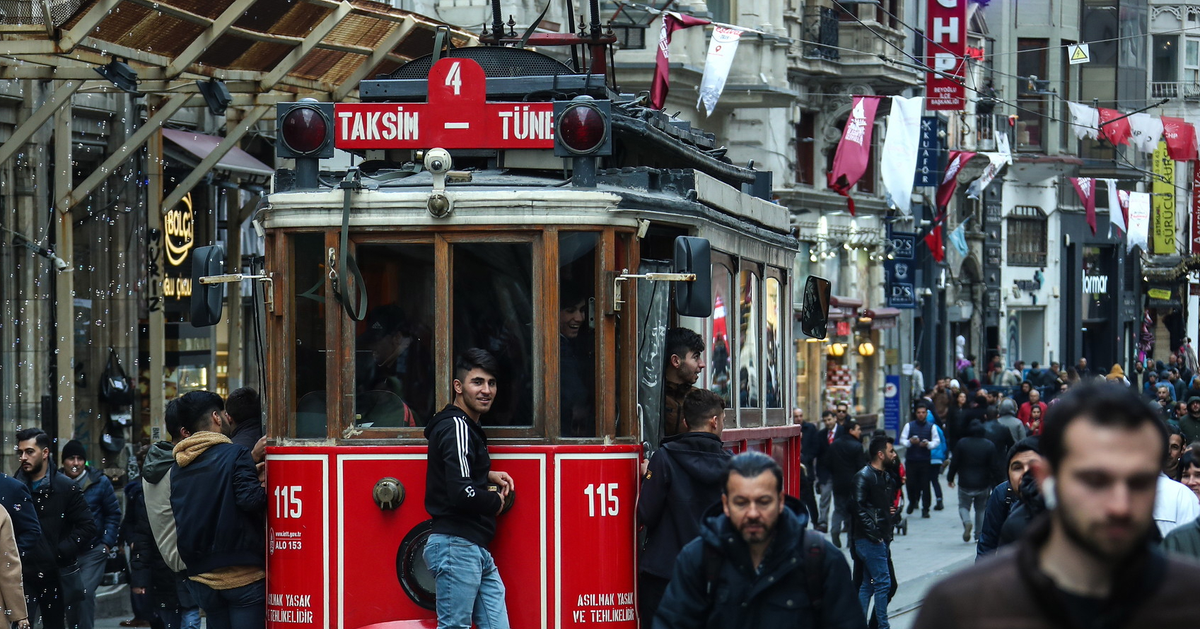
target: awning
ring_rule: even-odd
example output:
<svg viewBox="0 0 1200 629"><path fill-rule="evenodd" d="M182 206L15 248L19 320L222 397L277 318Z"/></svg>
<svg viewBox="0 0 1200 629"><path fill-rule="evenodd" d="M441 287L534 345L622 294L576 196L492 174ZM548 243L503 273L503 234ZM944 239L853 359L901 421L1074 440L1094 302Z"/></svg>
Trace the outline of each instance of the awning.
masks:
<svg viewBox="0 0 1200 629"><path fill-rule="evenodd" d="M880 307L882 308L869 309L865 311L866 316L875 319L897 318L901 313L901 309L886 307Z"/></svg>
<svg viewBox="0 0 1200 629"><path fill-rule="evenodd" d="M856 310L863 306L863 300L844 296L833 295L831 298L831 305Z"/></svg>
<svg viewBox="0 0 1200 629"><path fill-rule="evenodd" d="M182 148L188 153L202 160L210 154L224 138L193 132L162 128L163 137ZM220 170L226 170L233 173L257 176L270 176L274 173L274 169L238 147L233 147L219 160L214 168Z"/></svg>

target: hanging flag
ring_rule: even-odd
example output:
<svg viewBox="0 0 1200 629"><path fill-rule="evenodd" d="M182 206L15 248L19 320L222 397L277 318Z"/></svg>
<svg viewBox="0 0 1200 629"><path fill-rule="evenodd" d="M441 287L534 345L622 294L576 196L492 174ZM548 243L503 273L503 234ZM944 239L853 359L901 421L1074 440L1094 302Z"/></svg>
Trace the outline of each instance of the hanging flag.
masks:
<svg viewBox="0 0 1200 629"><path fill-rule="evenodd" d="M1163 116L1161 120L1164 128L1163 137L1167 145L1167 152L1174 161L1189 161L1197 159L1197 152L1195 130L1193 126L1182 119Z"/></svg>
<svg viewBox="0 0 1200 629"><path fill-rule="evenodd" d="M1176 254L1176 209L1175 182L1176 161L1170 153L1167 142L1160 142L1159 147L1152 155L1151 170L1155 176L1151 183L1152 199L1151 229L1152 235L1151 252L1157 254Z"/></svg>
<svg viewBox="0 0 1200 629"><path fill-rule="evenodd" d="M1194 255L1200 255L1200 162L1192 162L1193 171L1191 207L1191 241L1190 252Z"/></svg>
<svg viewBox="0 0 1200 629"><path fill-rule="evenodd" d="M1068 106L1071 111L1073 120L1072 125L1072 130L1078 139L1088 138L1095 139L1099 138L1099 113L1095 108L1085 105L1068 101Z"/></svg>
<svg viewBox="0 0 1200 629"><path fill-rule="evenodd" d="M924 97L906 98L894 95L891 99L891 114L889 115L880 163L881 179L891 206L896 208L904 215L911 215L911 195L916 171L920 137L921 115Z"/></svg>
<svg viewBox="0 0 1200 629"><path fill-rule="evenodd" d="M1121 193L1117 187L1117 181L1114 179L1105 179L1108 191L1108 207L1110 219L1110 224L1115 227L1123 234L1126 230L1126 222L1124 218L1125 208L1127 205L1127 198L1122 200Z"/></svg>
<svg viewBox="0 0 1200 629"><path fill-rule="evenodd" d="M739 29L721 25L714 26L710 41L696 109L703 103L707 116L711 116L722 93L743 31Z"/></svg>
<svg viewBox="0 0 1200 629"><path fill-rule="evenodd" d="M952 198L958 184L957 177L963 165L974 156L975 152L955 151L950 151L945 173L942 181L938 188L936 195L936 204L939 209L946 207Z"/></svg>
<svg viewBox="0 0 1200 629"><path fill-rule="evenodd" d="M1007 134L998 129L994 130L994 136L998 152L1005 157L1005 163L1009 165L1013 163L1011 148L1009 139Z"/></svg>
<svg viewBox="0 0 1200 629"><path fill-rule="evenodd" d="M1087 218L1087 222L1093 234L1095 234L1097 228L1095 210L1095 180L1092 178L1077 178L1073 177L1069 179L1081 200L1086 212Z"/></svg>
<svg viewBox="0 0 1200 629"><path fill-rule="evenodd" d="M957 226L949 235L949 239L951 243L961 256L966 257L969 251L965 238L965 225L967 220Z"/></svg>
<svg viewBox="0 0 1200 629"><path fill-rule="evenodd" d="M967 190L966 194L967 198L978 199L982 193L999 173L1010 158L1000 153L985 153L989 160L989 164L986 166L982 175L971 183Z"/></svg>
<svg viewBox="0 0 1200 629"><path fill-rule="evenodd" d="M1147 247L1147 242L1150 219L1150 194L1143 192L1130 192L1128 206L1129 219L1128 223L1129 227L1127 245L1127 251L1132 251L1135 246L1140 246L1144 251Z"/></svg>
<svg viewBox="0 0 1200 629"><path fill-rule="evenodd" d="M1130 120L1118 111L1113 109L1099 108L1098 113L1101 136L1115 146L1128 144L1131 133Z"/></svg>
<svg viewBox="0 0 1200 629"><path fill-rule="evenodd" d="M707 20L673 12L664 12L656 56L656 63L654 77L651 88L650 101L652 109L662 109L669 89L669 47L673 33L677 30L712 23Z"/></svg>
<svg viewBox="0 0 1200 629"><path fill-rule="evenodd" d="M859 180L867 168L870 152L872 129L879 100L879 96L854 96L852 108L835 155L832 168L828 176L828 187L846 198L850 215L855 215L855 206L848 192Z"/></svg>
<svg viewBox="0 0 1200 629"><path fill-rule="evenodd" d="M932 256L936 262L943 262L945 255L945 251L942 231L945 214L944 209L939 211L935 218L933 227L928 234L925 235L923 239L930 251Z"/></svg>
<svg viewBox="0 0 1200 629"><path fill-rule="evenodd" d="M1163 124L1161 119L1146 113L1139 113L1129 116L1131 131L1131 145L1136 149L1145 153L1152 153L1157 147L1159 141L1163 134Z"/></svg>

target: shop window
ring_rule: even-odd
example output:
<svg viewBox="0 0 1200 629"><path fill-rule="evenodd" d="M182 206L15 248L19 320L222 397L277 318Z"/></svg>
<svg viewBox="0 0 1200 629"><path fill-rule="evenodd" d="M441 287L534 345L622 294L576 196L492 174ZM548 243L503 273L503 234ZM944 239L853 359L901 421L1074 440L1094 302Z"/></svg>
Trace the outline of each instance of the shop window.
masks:
<svg viewBox="0 0 1200 629"><path fill-rule="evenodd" d="M708 388L721 396L727 408L732 407L732 371L733 367L732 346L732 338L728 313L735 310L734 303L730 301L733 285L733 275L731 269L724 264L717 263L712 266L712 283L714 306L711 343L709 345L709 364L708 369L711 373Z"/></svg>
<svg viewBox="0 0 1200 629"><path fill-rule="evenodd" d="M365 244L358 247L358 258L368 289L368 303L376 304L364 322L357 325L355 332L355 423L361 427L392 428L425 426L435 411L435 383L433 353L435 347L434 328L435 279L433 244Z"/></svg>
<svg viewBox="0 0 1200 629"><path fill-rule="evenodd" d="M1036 206L1015 206L1007 219L1007 231L1006 236L1008 261L1010 265L1019 266L1046 267L1047 257L1047 219L1045 213Z"/></svg>
<svg viewBox="0 0 1200 629"><path fill-rule="evenodd" d="M453 355L457 356L471 348L484 348L495 357L498 366L497 391L490 411L480 418L483 426L533 426L533 389L536 375L540 375L540 369L535 369L533 349L534 320L533 293L532 244L525 243L463 242L452 245L453 275Z"/></svg>
<svg viewBox="0 0 1200 629"><path fill-rule="evenodd" d="M758 275L752 271L744 270L739 273L738 293L740 306L738 312L739 321L738 382L739 390L738 405L742 408L758 408L760 404L760 362L759 358L761 337L759 330L760 286Z"/></svg>
<svg viewBox="0 0 1200 629"><path fill-rule="evenodd" d="M327 381L326 304L333 300L327 299L324 237L322 233L296 234L292 240L293 249L292 254L294 272L293 289L294 314L292 336L295 340L293 360L295 367L292 394L289 406L294 409L289 424L295 427L295 436L299 438L325 438L327 433Z"/></svg>
<svg viewBox="0 0 1200 629"><path fill-rule="evenodd" d="M559 314L558 318L560 369L560 434L565 437L592 437L596 435L595 367L596 363L595 308L595 263L598 234L593 232L559 234Z"/></svg>

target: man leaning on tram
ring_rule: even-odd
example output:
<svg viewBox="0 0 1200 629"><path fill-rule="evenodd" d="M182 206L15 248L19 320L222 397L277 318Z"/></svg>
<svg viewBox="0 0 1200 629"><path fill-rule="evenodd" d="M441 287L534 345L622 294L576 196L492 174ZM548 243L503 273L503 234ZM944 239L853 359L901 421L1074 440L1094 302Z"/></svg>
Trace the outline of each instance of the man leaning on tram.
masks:
<svg viewBox="0 0 1200 629"><path fill-rule="evenodd" d="M497 391L496 383L497 365L491 354L481 349L469 349L456 360L453 382L454 401L431 419L425 430L428 446L427 488L425 506L433 521L431 534L424 551L424 558L436 581L436 610L439 629L469 629L473 621L479 629L508 629L509 625L504 596L504 586L488 547L495 534L496 520L515 484L507 473L491 471L486 437L479 423L481 415L490 409ZM498 491L488 490L494 484Z"/></svg>

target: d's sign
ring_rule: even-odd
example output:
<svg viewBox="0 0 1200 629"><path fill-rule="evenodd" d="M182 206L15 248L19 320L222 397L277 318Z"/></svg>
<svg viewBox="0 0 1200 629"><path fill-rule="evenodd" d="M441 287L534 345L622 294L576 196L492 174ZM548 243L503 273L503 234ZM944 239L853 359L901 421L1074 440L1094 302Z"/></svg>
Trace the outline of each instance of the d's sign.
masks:
<svg viewBox="0 0 1200 629"><path fill-rule="evenodd" d="M964 110L966 101L964 84L965 72L965 57L967 51L966 30L967 0L929 0L927 32L930 40L926 42L927 52L927 64L937 72L927 73L925 106L927 110Z"/></svg>

